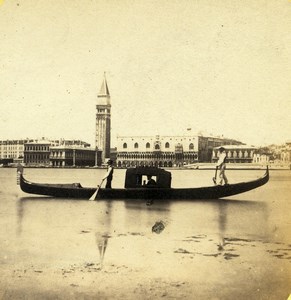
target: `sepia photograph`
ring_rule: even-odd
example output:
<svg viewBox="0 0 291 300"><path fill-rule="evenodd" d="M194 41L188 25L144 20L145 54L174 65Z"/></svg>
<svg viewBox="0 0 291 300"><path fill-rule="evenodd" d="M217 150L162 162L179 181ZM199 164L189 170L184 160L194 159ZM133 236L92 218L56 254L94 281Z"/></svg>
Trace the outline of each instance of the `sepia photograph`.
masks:
<svg viewBox="0 0 291 300"><path fill-rule="evenodd" d="M148 299L239 300L291 300L291 125L291 0L159 0L0 0L0 296L0 300Z"/></svg>

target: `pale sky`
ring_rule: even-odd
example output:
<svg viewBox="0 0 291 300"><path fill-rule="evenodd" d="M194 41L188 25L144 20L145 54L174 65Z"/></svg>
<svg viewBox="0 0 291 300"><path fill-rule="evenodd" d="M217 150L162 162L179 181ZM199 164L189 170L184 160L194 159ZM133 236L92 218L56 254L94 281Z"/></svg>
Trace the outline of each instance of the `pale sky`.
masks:
<svg viewBox="0 0 291 300"><path fill-rule="evenodd" d="M291 138L291 33L291 0L246 0L242 1L224 0L161 0L157 1L103 0L50 0L0 0L0 140L43 137L54 138L81 139L94 145L96 103L104 72L106 76L111 96L112 112L112 147L117 136L159 135L183 135L190 126L194 134L201 131L236 139L250 145L267 145L273 143L284 143Z"/></svg>

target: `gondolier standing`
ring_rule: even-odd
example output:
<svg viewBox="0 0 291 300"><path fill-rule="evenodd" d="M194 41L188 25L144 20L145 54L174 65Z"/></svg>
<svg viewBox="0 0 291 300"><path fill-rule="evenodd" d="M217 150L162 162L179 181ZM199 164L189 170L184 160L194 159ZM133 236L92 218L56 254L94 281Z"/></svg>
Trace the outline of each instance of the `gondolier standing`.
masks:
<svg viewBox="0 0 291 300"><path fill-rule="evenodd" d="M216 166L219 170L220 172L219 174L220 180L219 184L222 185L224 181L224 184L228 184L228 180L225 174L226 164L226 152L224 147L221 147L217 150L219 150L219 158Z"/></svg>
<svg viewBox="0 0 291 300"><path fill-rule="evenodd" d="M113 165L113 161L109 159L107 162L108 167L106 175L103 178L103 180L107 179L107 180L105 188L110 188L111 190L112 186L111 188L111 184L113 177L113 169L114 171Z"/></svg>

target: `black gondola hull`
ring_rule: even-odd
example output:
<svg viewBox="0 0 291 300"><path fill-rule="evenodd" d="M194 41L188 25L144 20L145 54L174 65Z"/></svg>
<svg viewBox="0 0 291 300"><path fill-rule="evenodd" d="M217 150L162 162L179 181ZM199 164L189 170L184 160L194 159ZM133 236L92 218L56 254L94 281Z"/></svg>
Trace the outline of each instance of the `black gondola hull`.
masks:
<svg viewBox="0 0 291 300"><path fill-rule="evenodd" d="M150 188L144 187L136 188L108 189L100 188L97 195L96 199L175 199L187 200L204 199L217 199L231 196L246 192L257 188L267 183L269 179L269 172L268 168L262 177L252 181L238 183L220 186L221 185L216 185L207 187L191 188ZM27 193L61 198L78 199L90 199L96 190L96 188L89 188L83 187L79 184L48 184L34 183L26 180L21 172L19 172L19 183L22 190Z"/></svg>

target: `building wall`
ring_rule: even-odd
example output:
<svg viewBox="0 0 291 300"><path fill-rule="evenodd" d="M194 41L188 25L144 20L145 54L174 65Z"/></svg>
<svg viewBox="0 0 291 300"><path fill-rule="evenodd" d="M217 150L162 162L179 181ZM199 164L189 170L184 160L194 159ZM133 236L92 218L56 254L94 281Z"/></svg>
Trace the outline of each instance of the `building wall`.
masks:
<svg viewBox="0 0 291 300"><path fill-rule="evenodd" d="M139 152L153 152L159 150L165 152L175 152L177 146L182 146L185 152L190 150L193 151L198 150L198 137L182 136L161 136L157 135L155 136L139 136L127 137L123 136L117 137L117 152L123 151L134 152L138 151Z"/></svg>
<svg viewBox="0 0 291 300"><path fill-rule="evenodd" d="M255 147L244 145L224 145L224 147L226 151L227 157L226 162L231 163L252 163L254 158L254 154L257 148ZM212 158L212 162L216 163L218 161L219 157L219 152L218 147L213 149Z"/></svg>
<svg viewBox="0 0 291 300"><path fill-rule="evenodd" d="M4 140L0 141L0 159L12 159L14 160L25 157L24 156L24 144L28 142L30 142L33 140L25 139L23 140Z"/></svg>
<svg viewBox="0 0 291 300"><path fill-rule="evenodd" d="M101 151L93 149L84 148L68 147L51 147L49 159L50 159L50 165L54 167L78 166L101 166Z"/></svg>
<svg viewBox="0 0 291 300"><path fill-rule="evenodd" d="M0 159L11 159L19 162L19 159L24 159L25 144L30 144L35 146L37 150L37 146L38 146L43 142L48 143L52 146L61 145L76 145L86 147L90 147L90 144L83 141L77 140L64 140L66 139L50 140L43 139L39 140L27 139L20 140L4 140L0 141ZM32 154L30 155L36 155L38 151L33 154L33 153L32 148L28 147L27 150L28 151L27 155ZM30 156L25 158L30 161L35 161L37 156ZM41 153L40 152L38 156L39 158ZM35 157L33 160L32 157Z"/></svg>
<svg viewBox="0 0 291 300"><path fill-rule="evenodd" d="M265 154L254 153L253 156L253 161L251 162L255 163L259 163L266 164L269 162L269 156Z"/></svg>
<svg viewBox="0 0 291 300"><path fill-rule="evenodd" d="M117 138L117 157L116 162L118 167L125 167L138 165L167 167L178 166L189 163L195 163L198 159L198 138L193 136L161 136L158 135L154 136L141 136L127 137L123 136Z"/></svg>
<svg viewBox="0 0 291 300"><path fill-rule="evenodd" d="M50 152L50 143L48 142L32 142L30 143L26 143L24 146L24 163L28 166L49 166L50 164L49 158Z"/></svg>
<svg viewBox="0 0 291 300"><path fill-rule="evenodd" d="M123 136L117 137L117 166L122 167L145 165L165 167L180 166L195 163L199 161L211 161L212 151L214 146L223 145L227 143L233 142L233 140L191 135L175 136L161 136L158 135L154 136L135 136L129 137ZM241 144L241 142L235 141L236 143Z"/></svg>
<svg viewBox="0 0 291 300"><path fill-rule="evenodd" d="M53 165L51 162L52 155L50 150L54 148L60 149L58 153L60 156L54 162L61 162L60 166L64 165L73 165L73 163L69 163L70 159L70 152L74 148L81 149L81 153L77 150L75 157L76 161L75 165L91 166L95 166L95 150L87 147L91 144L78 140L67 140L62 139L58 140L46 141L44 140L36 141L24 144L24 163L28 166L48 166ZM68 154L69 155L66 159L62 161L61 158L63 154L66 155L66 149L69 149ZM94 154L88 154L91 150Z"/></svg>
<svg viewBox="0 0 291 300"><path fill-rule="evenodd" d="M239 141L232 139L215 137L209 136L211 137L203 136L199 136L199 161L202 162L212 162L213 150L217 147L229 145L233 145L236 146L243 145L243 143Z"/></svg>

